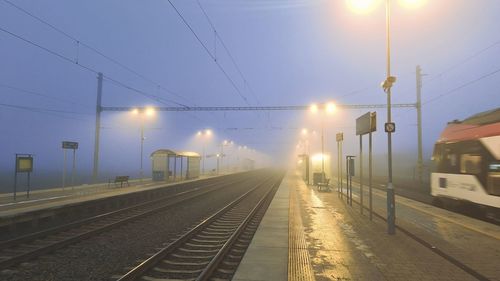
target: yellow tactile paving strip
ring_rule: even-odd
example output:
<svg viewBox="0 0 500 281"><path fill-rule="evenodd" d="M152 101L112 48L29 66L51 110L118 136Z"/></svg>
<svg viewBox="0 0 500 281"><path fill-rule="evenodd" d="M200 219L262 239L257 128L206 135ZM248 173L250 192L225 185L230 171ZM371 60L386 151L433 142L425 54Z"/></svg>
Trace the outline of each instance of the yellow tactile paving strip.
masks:
<svg viewBox="0 0 500 281"><path fill-rule="evenodd" d="M310 260L307 246L304 234L304 231L295 189L294 187L290 187L289 225L289 243L288 266L288 280L293 281L306 281L315 280Z"/></svg>

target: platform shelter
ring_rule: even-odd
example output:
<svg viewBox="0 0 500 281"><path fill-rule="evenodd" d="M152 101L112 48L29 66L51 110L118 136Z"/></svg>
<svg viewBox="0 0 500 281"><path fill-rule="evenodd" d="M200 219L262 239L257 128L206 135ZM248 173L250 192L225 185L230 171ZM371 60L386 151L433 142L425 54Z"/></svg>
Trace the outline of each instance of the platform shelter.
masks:
<svg viewBox="0 0 500 281"><path fill-rule="evenodd" d="M160 149L155 151L151 154L152 166L152 175L154 181L177 181L198 178L200 175L200 162L201 158L199 154L195 152L178 152L168 149Z"/></svg>

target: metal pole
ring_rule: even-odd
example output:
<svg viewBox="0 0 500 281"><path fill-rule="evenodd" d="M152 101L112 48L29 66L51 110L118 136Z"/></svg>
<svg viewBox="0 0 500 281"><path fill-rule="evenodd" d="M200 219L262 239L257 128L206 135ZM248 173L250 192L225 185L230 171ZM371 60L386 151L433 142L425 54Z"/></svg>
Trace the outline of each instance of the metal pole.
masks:
<svg viewBox="0 0 500 281"><path fill-rule="evenodd" d="M63 148L63 167L62 184L62 188L64 191L65 185L66 168L67 158L66 149Z"/></svg>
<svg viewBox="0 0 500 281"><path fill-rule="evenodd" d="M388 230L388 234L395 234L395 199L393 183L392 170L392 133L388 132L388 173L387 196L387 212ZM386 0L386 24L387 46L387 78L391 77L390 70L390 0ZM387 90L387 123L391 122L391 86Z"/></svg>
<svg viewBox="0 0 500 281"><path fill-rule="evenodd" d="M416 90L417 97L417 101L416 103L417 113L418 147L418 159L417 164L418 178L419 186L422 187L423 161L422 138L422 109L421 98L422 80L422 76L421 67L417 65L416 70L416 80L417 92Z"/></svg>
<svg viewBox="0 0 500 281"><path fill-rule="evenodd" d="M143 155L144 137L144 119L143 114L145 113L141 113L141 132L140 130L141 135L141 139L140 156L140 180L142 183L143 179Z"/></svg>
<svg viewBox="0 0 500 281"><path fill-rule="evenodd" d="M343 141L341 141L340 144L340 159L339 157L340 163L340 184L341 196L343 196L343 179L342 174L343 170L342 161L343 145Z"/></svg>
<svg viewBox="0 0 500 281"><path fill-rule="evenodd" d="M206 174L205 173L205 157L206 159L205 152L205 144L203 144L203 149L202 153L203 157L202 162L202 175Z"/></svg>
<svg viewBox="0 0 500 281"><path fill-rule="evenodd" d="M337 191L340 192L340 141L337 141Z"/></svg>
<svg viewBox="0 0 500 281"><path fill-rule="evenodd" d="M372 132L370 132L369 135L369 200L370 216L370 220L372 220Z"/></svg>
<svg viewBox="0 0 500 281"><path fill-rule="evenodd" d="M222 174L223 170L223 166L224 168L223 163L224 152L223 150L224 144L221 144L221 148L220 163L220 171Z"/></svg>
<svg viewBox="0 0 500 281"><path fill-rule="evenodd" d="M216 157L217 159L217 175L219 175L219 167L220 169L219 164L219 158L221 157Z"/></svg>
<svg viewBox="0 0 500 281"><path fill-rule="evenodd" d="M360 160L359 158L360 172L360 211L362 215L363 213L363 174L362 160L363 155L362 150L362 135L359 136L360 144Z"/></svg>
<svg viewBox="0 0 500 281"><path fill-rule="evenodd" d="M74 189L75 172L76 168L76 149L73 149L73 161L72 165L71 180L71 184Z"/></svg>
<svg viewBox="0 0 500 281"><path fill-rule="evenodd" d="M27 175L28 186L27 187L27 198L29 198L30 192L30 174L32 173L28 172Z"/></svg>
<svg viewBox="0 0 500 281"><path fill-rule="evenodd" d="M16 154L15 169L14 168L15 173L14 184L14 201L16 201L17 185L17 177L18 171L17 173L18 161L18 154Z"/></svg>
<svg viewBox="0 0 500 281"><path fill-rule="evenodd" d="M321 182L325 182L325 178L324 161L324 156L325 158L324 151L324 122L323 117L322 115L321 122L321 140L322 162L322 175Z"/></svg>
<svg viewBox="0 0 500 281"><path fill-rule="evenodd" d="M103 74L98 72L97 98L96 107L96 117L95 132L94 155L93 170L93 174L92 178L94 183L96 183L98 179L99 156L100 131L101 123L100 118L101 120L102 105L101 107L102 93L102 88Z"/></svg>

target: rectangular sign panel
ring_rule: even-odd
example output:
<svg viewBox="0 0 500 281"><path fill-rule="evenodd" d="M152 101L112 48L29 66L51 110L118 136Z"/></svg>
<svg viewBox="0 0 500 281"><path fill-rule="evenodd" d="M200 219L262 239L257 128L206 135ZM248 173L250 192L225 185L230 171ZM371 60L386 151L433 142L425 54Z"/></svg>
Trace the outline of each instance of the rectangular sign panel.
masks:
<svg viewBox="0 0 500 281"><path fill-rule="evenodd" d="M62 148L65 149L78 149L78 142L64 141L62 143Z"/></svg>
<svg viewBox="0 0 500 281"><path fill-rule="evenodd" d="M338 142L343 141L343 133L337 133L336 136L336 141Z"/></svg>
<svg viewBox="0 0 500 281"><path fill-rule="evenodd" d="M33 170L33 157L27 156L18 156L16 159L16 172L32 172Z"/></svg>
<svg viewBox="0 0 500 281"><path fill-rule="evenodd" d="M356 135L361 135L368 134L368 133L376 131L376 112L367 112L367 113L363 115L356 119Z"/></svg>

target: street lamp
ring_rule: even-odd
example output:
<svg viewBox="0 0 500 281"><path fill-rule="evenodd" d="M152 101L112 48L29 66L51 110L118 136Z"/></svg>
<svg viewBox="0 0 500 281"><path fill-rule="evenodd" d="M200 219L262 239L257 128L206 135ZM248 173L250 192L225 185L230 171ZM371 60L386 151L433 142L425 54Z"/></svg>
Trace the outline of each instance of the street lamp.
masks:
<svg viewBox="0 0 500 281"><path fill-rule="evenodd" d="M142 183L144 173L143 170L143 150L145 137L144 136L144 116L148 117L152 117L155 113L155 109L151 107L146 107L148 108L141 108L143 109L135 108L131 110L132 114L141 116L140 117L141 127L140 133L141 131L141 135L140 162L140 179Z"/></svg>
<svg viewBox="0 0 500 281"><path fill-rule="evenodd" d="M234 142L233 141L225 140L221 143L220 148L221 146L220 159L220 169L222 170L224 168L223 163L223 158L225 157L224 150L224 146L230 146L234 144Z"/></svg>
<svg viewBox="0 0 500 281"><path fill-rule="evenodd" d="M319 111L323 112L327 114L333 114L336 109L336 105L331 102L327 102L329 103L324 103L319 105L315 104L310 105L310 110L312 113L316 113ZM326 181L325 180L325 172L324 165L325 167L324 154L324 116L322 116L321 119L321 150L322 158L321 156L322 168L322 182Z"/></svg>
<svg viewBox="0 0 500 281"><path fill-rule="evenodd" d="M206 129L197 132L197 136L202 138L203 139L202 158L202 175L206 174L205 173L205 162L206 154L205 156L206 146L206 139L212 136L212 132L210 129Z"/></svg>
<svg viewBox="0 0 500 281"><path fill-rule="evenodd" d="M394 187L392 182L393 178L392 171L392 132L394 132L394 125L391 118L391 88L396 81L396 77L391 75L391 49L390 32L391 14L390 12L391 4L390 0L386 0L385 4L386 12L386 79L381 84L383 89L387 94L387 117L386 130L388 137L388 173L387 196L387 210L388 234L395 234L395 196ZM375 1L373 0L349 0L350 7L352 8L356 6L355 4L360 4L356 8L367 10L371 8ZM401 4L408 7L415 7L423 4L426 0L400 0Z"/></svg>

